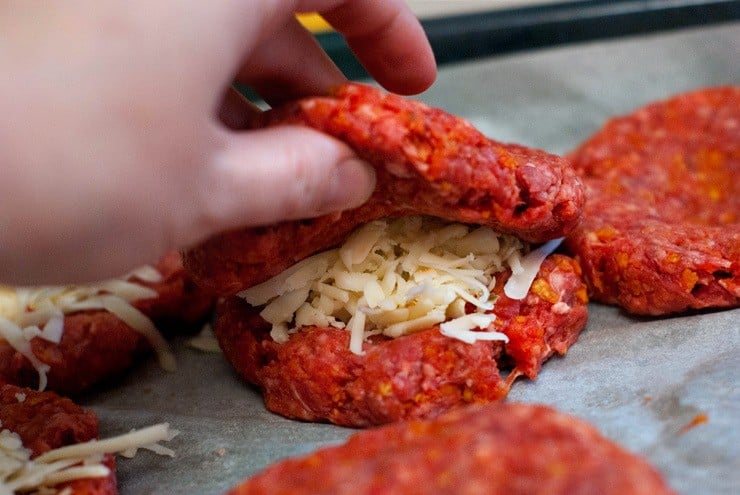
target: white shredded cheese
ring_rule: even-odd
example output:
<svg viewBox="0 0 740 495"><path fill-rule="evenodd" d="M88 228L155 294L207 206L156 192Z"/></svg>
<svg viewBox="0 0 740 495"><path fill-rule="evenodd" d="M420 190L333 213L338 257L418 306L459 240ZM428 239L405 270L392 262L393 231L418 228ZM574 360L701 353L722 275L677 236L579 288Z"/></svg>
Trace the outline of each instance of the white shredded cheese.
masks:
<svg viewBox="0 0 740 495"><path fill-rule="evenodd" d="M495 320L495 315L491 313L482 314L478 313L471 313L451 320L440 325L440 332L444 335L456 338L467 343L473 343L478 340L498 340L508 342L508 337L504 334L500 332L480 332L472 331L476 328L489 328Z"/></svg>
<svg viewBox="0 0 740 495"><path fill-rule="evenodd" d="M157 283L163 281L163 277L161 273L155 268L149 265L144 265L135 269L121 277L123 280L128 280L132 278L137 278L145 282L153 283Z"/></svg>
<svg viewBox="0 0 740 495"><path fill-rule="evenodd" d="M169 428L167 422L108 439L91 441L67 446L51 450L31 460L31 451L23 446L21 439L17 434L6 429L0 431L0 495L11 495L15 493L45 493L62 495L54 487L59 484L75 480L108 476L111 470L102 463L104 454L120 454L133 451L138 448L145 448L164 455L175 456L173 451L158 443L171 440L178 432Z"/></svg>
<svg viewBox="0 0 740 495"><path fill-rule="evenodd" d="M0 286L0 337L8 342L15 350L28 359L39 375L39 391L46 388L49 366L39 360L32 352L31 340L38 337L58 345L61 340L64 328L64 316L70 313L87 310L104 309L114 314L132 328L142 334L153 347L163 368L170 370L175 368L174 356L169 347L150 319L131 304L135 300L152 298L158 295L156 291L148 287L124 279L112 279L94 285L49 287L18 287ZM162 278L154 267L145 266L134 271L129 275L147 281L155 281Z"/></svg>
<svg viewBox="0 0 740 495"><path fill-rule="evenodd" d="M362 354L362 344L369 336L381 333L390 337L399 337L439 324L442 334L468 342L479 340L507 340L506 335L491 330L496 317L491 313L496 297L492 292L497 274L507 269L519 274L517 280L529 275L533 268L535 276L544 257L538 248L535 256L526 255L528 246L515 237L494 232L490 228L445 222L429 217L416 216L404 218L375 220L355 230L341 246L306 259L266 282L238 294L253 306L266 305L260 315L272 325L271 337L278 342L284 342L302 326L333 327L350 331L350 351Z"/></svg>
<svg viewBox="0 0 740 495"><path fill-rule="evenodd" d="M562 242L564 238L558 238L547 242L530 252L520 260L519 266L515 269L512 265L512 274L504 287L504 292L506 296L512 299L523 299L527 294L545 258L555 250Z"/></svg>
<svg viewBox="0 0 740 495"><path fill-rule="evenodd" d="M209 353L220 353L221 349L210 324L205 324L197 336L190 338L187 342L188 347Z"/></svg>

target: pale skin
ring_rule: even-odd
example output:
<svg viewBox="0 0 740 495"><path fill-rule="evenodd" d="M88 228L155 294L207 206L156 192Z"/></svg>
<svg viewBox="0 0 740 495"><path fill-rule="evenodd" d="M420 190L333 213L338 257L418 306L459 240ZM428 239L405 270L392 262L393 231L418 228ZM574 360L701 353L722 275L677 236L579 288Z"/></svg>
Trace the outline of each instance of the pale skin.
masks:
<svg viewBox="0 0 740 495"><path fill-rule="evenodd" d="M270 105L297 97L323 94L346 79L294 17L295 12L319 11L343 35L372 76L388 90L407 95L421 92L433 82L436 70L433 56L421 26L401 0L141 0L125 2L80 0L61 2L10 0L0 4L0 283L28 285L85 282L122 274L139 265L155 261L164 251L188 247L218 232L242 226L266 225L282 220L310 217L359 205L366 200L375 184L373 170L341 142L313 130L295 126L256 131L239 130L246 115L256 109L229 88L234 81L253 86Z"/></svg>

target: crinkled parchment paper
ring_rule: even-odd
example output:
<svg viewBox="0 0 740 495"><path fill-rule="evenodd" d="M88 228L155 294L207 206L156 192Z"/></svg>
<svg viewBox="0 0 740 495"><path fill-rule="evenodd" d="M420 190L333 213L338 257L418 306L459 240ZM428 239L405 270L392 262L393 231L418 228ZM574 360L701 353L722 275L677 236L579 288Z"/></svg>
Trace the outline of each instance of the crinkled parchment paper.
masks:
<svg viewBox="0 0 740 495"><path fill-rule="evenodd" d="M537 382L518 381L508 399L550 404L592 422L606 435L649 459L662 471L675 489L685 494L740 494L740 394L736 383L740 370L740 310L658 319L630 318L615 308L592 304L589 325L567 356L547 362ZM648 102L697 87L740 82L740 24L565 47L444 67L435 86L419 98L469 119L485 133L501 141L515 141L557 152L566 152L597 129L608 117L625 113ZM279 458L302 454L326 444L342 442L353 430L322 424L307 424L284 419L265 411L259 395L238 379L219 354L207 354L191 349L182 338L174 343L179 365L177 373L163 372L151 359L119 382L82 400L99 414L104 436L166 420L183 433L168 444L178 452L175 460L143 452L132 459L119 461L120 490L123 495L168 494L219 494ZM694 418L705 413L707 421L687 429Z"/></svg>

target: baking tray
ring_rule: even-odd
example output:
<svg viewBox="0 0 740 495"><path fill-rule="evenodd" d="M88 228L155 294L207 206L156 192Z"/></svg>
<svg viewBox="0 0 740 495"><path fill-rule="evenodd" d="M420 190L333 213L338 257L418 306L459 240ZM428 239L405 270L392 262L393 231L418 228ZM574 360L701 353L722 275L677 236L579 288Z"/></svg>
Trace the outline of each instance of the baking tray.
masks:
<svg viewBox="0 0 740 495"><path fill-rule="evenodd" d="M508 399L550 404L592 422L609 437L653 462L681 494L735 494L740 486L740 393L736 384L740 371L740 310L710 312L659 319L629 317L616 308L591 303L589 324L566 357L549 360L536 382L518 381ZM436 84L418 98L469 119L485 133L502 141L515 141L557 152L566 152L600 127L608 117L626 113L648 102L702 86L740 83L740 23L590 43L443 66ZM172 494L219 494L272 462L344 440L354 430L323 424L308 424L285 419L265 411L259 394L241 382L219 354L208 354L189 348L184 338L173 343L179 365L178 372L166 373L151 359L108 388L83 398L82 403L99 413L103 435L112 435L165 420L182 433L169 444L178 453L174 459L142 452L133 459L118 462L121 495ZM689 427L699 415L705 415L708 421Z"/></svg>

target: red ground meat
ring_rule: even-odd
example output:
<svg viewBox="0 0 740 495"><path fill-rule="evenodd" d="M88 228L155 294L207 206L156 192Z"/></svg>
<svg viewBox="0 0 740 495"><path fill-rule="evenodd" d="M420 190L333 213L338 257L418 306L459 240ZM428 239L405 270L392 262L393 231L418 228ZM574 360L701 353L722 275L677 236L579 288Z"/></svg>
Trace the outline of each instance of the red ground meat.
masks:
<svg viewBox="0 0 740 495"><path fill-rule="evenodd" d="M31 341L32 350L37 358L51 367L47 375L48 389L67 395L77 395L96 385L119 375L128 369L144 354L150 351L150 346L144 337L111 313L102 310L71 313L64 318L64 332L59 345L37 337ZM132 304L152 319L159 328L167 329L170 333L181 332L202 322L214 305L213 297L195 286L184 270L178 252L172 252L160 259L156 267L163 277L158 283L137 282L150 287L158 292L158 297L136 301ZM38 373L31 363L4 340L0 339L0 383L10 383L34 388L38 387Z"/></svg>
<svg viewBox="0 0 740 495"><path fill-rule="evenodd" d="M740 305L740 115L740 86L699 90L646 106L629 115L614 119L571 154L572 163L586 184L587 202L581 224L566 240L567 247L580 261L593 299L621 306L631 313L658 315L711 307L735 307Z"/></svg>
<svg viewBox="0 0 740 495"><path fill-rule="evenodd" d="M222 295L229 295L270 278L308 255L334 245L361 223L386 216L425 214L453 221L486 225L501 233L510 233L526 241L540 242L561 236L572 229L578 219L583 201L581 184L565 160L542 151L494 141L483 136L466 121L435 108L363 85L345 84L331 96L301 100L266 113L253 122L253 127L287 124L307 125L345 141L361 157L376 167L377 190L366 204L356 209L305 221L282 222L275 226L237 230L216 236L185 253L185 265L194 275L198 283Z"/></svg>
<svg viewBox="0 0 740 495"><path fill-rule="evenodd" d="M652 495L673 494L658 472L643 459L626 451L600 434L596 429L581 420L544 406L497 403L483 406L471 406L452 412L433 420L405 422L355 434L343 445L324 449L300 458L283 461L267 468L231 491L228 495L291 494L403 495L430 494L541 495L613 494Z"/></svg>
<svg viewBox="0 0 740 495"><path fill-rule="evenodd" d="M32 451L32 459L50 450L99 438L98 421L93 412L84 410L68 399L51 392L41 392L12 385L5 385L0 388L0 413L1 429L6 429L16 433L20 436L24 446ZM69 487L74 495L114 495L118 493L115 472L115 461L114 456L106 455L104 462L111 470L110 475L104 478L84 479L58 485L59 490ZM24 399L20 402L17 394L23 394Z"/></svg>
<svg viewBox="0 0 740 495"><path fill-rule="evenodd" d="M501 277L494 292L501 294L494 309L497 316L495 330L507 333L509 343L480 341L470 344L443 336L437 327L395 339L377 336L363 345L364 355L356 355L349 351L349 331L328 328L304 328L283 344L276 343L269 336L269 326L258 314L258 310L237 297L225 299L218 308L215 332L226 357L244 378L262 389L267 408L284 416L310 421L327 421L346 426L363 427L413 418L432 417L465 404L495 401L506 396L513 380L521 374L535 378L544 360L554 353L564 354L587 322L586 289L580 277L580 269L573 259L556 254L545 261L531 291L523 301L512 300L502 294L505 277ZM499 363L503 360L513 369L505 380L499 373Z"/></svg>
<svg viewBox="0 0 740 495"><path fill-rule="evenodd" d="M198 327L210 315L215 303L215 297L197 285L184 269L181 256L177 251L172 251L160 258L155 266L162 276L162 281L154 283L134 279L136 282L156 290L158 294L157 298L143 299L135 302L134 306L152 319L160 330L166 333L181 334Z"/></svg>
<svg viewBox="0 0 740 495"><path fill-rule="evenodd" d="M149 349L147 342L141 335L110 313L103 311L75 313L64 318L65 329L60 344L55 344L40 338L33 339L31 343L32 349L37 358L52 368L47 374L48 383L47 388L66 395L76 395L99 383L119 375L126 370ZM4 340L0 340L0 382L10 383L34 388L38 387L38 373L31 363Z"/></svg>

